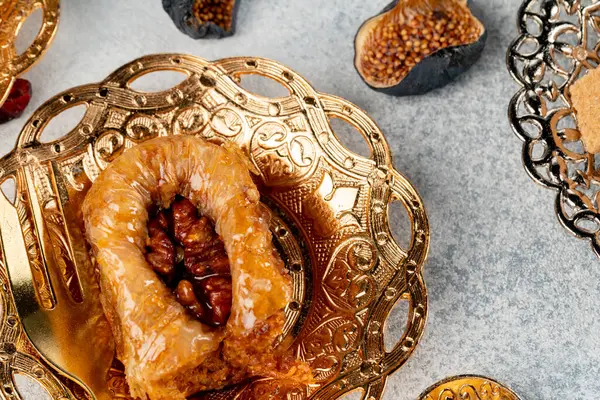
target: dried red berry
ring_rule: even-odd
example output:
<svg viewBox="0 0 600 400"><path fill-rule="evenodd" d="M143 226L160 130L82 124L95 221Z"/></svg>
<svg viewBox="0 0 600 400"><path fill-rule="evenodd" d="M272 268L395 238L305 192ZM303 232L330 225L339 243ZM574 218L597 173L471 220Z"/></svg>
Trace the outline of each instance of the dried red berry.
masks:
<svg viewBox="0 0 600 400"><path fill-rule="evenodd" d="M31 86L30 82L24 79L17 79L13 85L8 97L0 109L0 123L4 123L20 116L23 112L29 103L31 98Z"/></svg>

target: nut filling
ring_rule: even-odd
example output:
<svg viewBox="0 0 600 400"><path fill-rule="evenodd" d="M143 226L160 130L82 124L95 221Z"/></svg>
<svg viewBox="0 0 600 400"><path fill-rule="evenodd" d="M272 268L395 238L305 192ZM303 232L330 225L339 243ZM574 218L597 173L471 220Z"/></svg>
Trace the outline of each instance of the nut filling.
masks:
<svg viewBox="0 0 600 400"><path fill-rule="evenodd" d="M131 397L158 400L183 400L200 391L217 390L248 377L284 379L304 384L312 383L312 371L292 350L278 345L277 338L284 332L285 308L292 298L292 282L272 242L273 238L261 199L244 157L238 149L218 145L190 135L170 135L147 140L127 150L100 173L87 193L82 209L86 235L97 267L102 307L113 332L117 357L124 364ZM218 329L210 327L224 325Z"/></svg>
<svg viewBox="0 0 600 400"><path fill-rule="evenodd" d="M169 209L159 209L149 221L148 226L149 235L146 258L148 262L163 281L174 293L178 302L182 305L195 317L203 323L215 327L225 326L230 314L232 305L232 284L229 262L223 243L216 233L212 223L206 216L199 216L196 207L187 199L178 196Z"/></svg>

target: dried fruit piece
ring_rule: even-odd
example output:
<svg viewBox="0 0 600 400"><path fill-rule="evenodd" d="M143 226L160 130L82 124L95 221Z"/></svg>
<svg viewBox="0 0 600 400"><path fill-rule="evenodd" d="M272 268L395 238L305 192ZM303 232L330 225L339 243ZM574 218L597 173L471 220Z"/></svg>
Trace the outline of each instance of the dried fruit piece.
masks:
<svg viewBox="0 0 600 400"><path fill-rule="evenodd" d="M422 94L436 88L444 86L471 67L478 59L484 48L487 33L481 22L471 13L466 0L395 0L379 14L366 21L359 30L355 39L355 67L364 81L372 88L387 94L398 96Z"/></svg>
<svg viewBox="0 0 600 400"><path fill-rule="evenodd" d="M163 0L163 8L169 15L179 30L189 36L195 39L204 38L220 38L233 35L235 30L236 14L239 3L239 0Z"/></svg>
<svg viewBox="0 0 600 400"><path fill-rule="evenodd" d="M29 103L31 98L31 86L30 82L24 79L16 79L8 96L8 97L0 109L0 123L3 123L19 117L23 112Z"/></svg>

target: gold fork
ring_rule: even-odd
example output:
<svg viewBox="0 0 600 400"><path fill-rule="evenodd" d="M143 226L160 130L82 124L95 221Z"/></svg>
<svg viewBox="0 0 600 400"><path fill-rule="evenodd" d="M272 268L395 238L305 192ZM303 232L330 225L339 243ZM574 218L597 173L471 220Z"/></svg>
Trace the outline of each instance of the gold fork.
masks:
<svg viewBox="0 0 600 400"><path fill-rule="evenodd" d="M76 271L80 280L83 301L79 302L74 301L56 264L53 260L52 248L47 240L48 234L45 229L34 181L27 173L28 167L18 171L15 181L17 187L17 198L14 206L4 195L0 194L0 237L5 261L16 305L23 327L31 342L44 358L62 374L67 376L81 386L95 400L113 399L107 387L106 376L113 360L114 352L107 323L100 309L97 297L97 289L93 283L92 269L81 266ZM49 282L49 291L52 297L52 307L43 307L37 296L32 268L44 268L43 265L32 265L30 255L32 243L25 238L33 233L39 238L41 258L47 267ZM32 222L23 224L27 205L22 198L27 199L31 208Z"/></svg>

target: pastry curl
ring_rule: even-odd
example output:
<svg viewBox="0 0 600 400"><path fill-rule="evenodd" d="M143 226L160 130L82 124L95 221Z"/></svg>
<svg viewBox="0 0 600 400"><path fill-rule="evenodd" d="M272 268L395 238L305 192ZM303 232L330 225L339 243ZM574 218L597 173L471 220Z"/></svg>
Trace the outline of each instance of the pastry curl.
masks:
<svg viewBox="0 0 600 400"><path fill-rule="evenodd" d="M171 136L153 139L129 149L102 172L87 194L83 207L86 235L96 259L103 307L112 328L117 346L117 356L123 362L132 396L153 399L181 399L200 390L216 389L248 377L257 376L289 379L303 383L311 381L311 372L307 365L298 361L289 353L274 347L284 323L284 308L291 297L291 282L273 245L267 219L259 200L259 193L239 152L189 136ZM200 214L214 221L216 231L222 240L230 264L232 297L231 314L224 328L214 328L199 321L188 312L153 270L164 270L168 277L171 259L175 256L172 243L160 233L162 221L148 227L150 209L155 206L168 209L177 196L187 198L198 210ZM226 282L205 282L211 290L222 294ZM154 241L159 251L147 259L147 245ZM190 268L197 267L197 254L188 254Z"/></svg>

